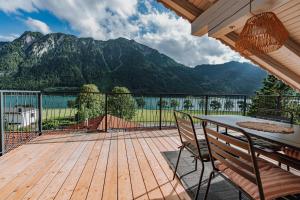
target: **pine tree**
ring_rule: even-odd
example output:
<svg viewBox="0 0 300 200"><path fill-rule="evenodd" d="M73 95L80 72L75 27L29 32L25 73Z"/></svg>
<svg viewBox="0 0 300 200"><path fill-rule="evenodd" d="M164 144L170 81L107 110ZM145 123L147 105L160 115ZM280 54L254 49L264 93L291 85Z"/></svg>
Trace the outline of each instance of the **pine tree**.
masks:
<svg viewBox="0 0 300 200"><path fill-rule="evenodd" d="M257 114L259 112L269 110L281 109L282 104L281 100L282 96L295 94L295 93L292 88L291 88L287 85L272 75L268 75L264 80L263 83L263 87L259 90L256 93L252 100L252 104L251 106L248 114L253 115Z"/></svg>

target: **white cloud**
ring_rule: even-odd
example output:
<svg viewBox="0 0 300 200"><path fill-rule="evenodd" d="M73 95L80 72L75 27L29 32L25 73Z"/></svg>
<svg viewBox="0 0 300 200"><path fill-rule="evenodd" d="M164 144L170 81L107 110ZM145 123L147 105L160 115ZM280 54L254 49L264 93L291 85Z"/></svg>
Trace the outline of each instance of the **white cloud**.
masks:
<svg viewBox="0 0 300 200"><path fill-rule="evenodd" d="M20 36L17 34L10 34L8 35L0 35L0 41L11 41L17 38L18 37Z"/></svg>
<svg viewBox="0 0 300 200"><path fill-rule="evenodd" d="M39 20L34 19L30 18L28 18L25 22L25 23L30 29L34 31L38 31L44 34L50 33L51 31L48 25L45 23Z"/></svg>
<svg viewBox="0 0 300 200"><path fill-rule="evenodd" d="M15 13L19 11L17 10L23 10L29 12L37 11L36 7L35 6L35 2L39 1L37 0L0 0L0 8L5 12L13 12Z"/></svg>
<svg viewBox="0 0 300 200"><path fill-rule="evenodd" d="M56 16L61 19L68 22L72 28L78 32L81 36L104 40L122 37L132 39L156 49L182 63L191 66L207 63L221 63L234 60L239 61L245 61L236 53L219 42L206 36L202 37L195 37L190 34L190 25L186 20L179 18L173 13L169 11L165 12L159 11L153 6L157 2L153 0L88 0L84 1L80 0L20 0L12 0L4 2L6 0L0 0L0 9L6 12L16 12L21 9L29 12L33 12L37 10L48 10ZM139 12L138 8L142 3L144 8L143 12ZM30 23L33 27L42 28L35 23ZM48 33L47 25L42 22L45 25L43 31Z"/></svg>
<svg viewBox="0 0 300 200"><path fill-rule="evenodd" d="M139 35L137 39L140 42L157 49L173 58L177 61L185 64L189 66L193 66L206 63L215 64L222 63L234 60L237 61L246 61L236 53L215 39L206 36L200 37L191 36L191 27L189 22L181 18L176 17L173 13L161 13L151 7L148 13L139 15L139 27L147 27L150 29L147 33ZM152 29L156 31L149 31Z"/></svg>

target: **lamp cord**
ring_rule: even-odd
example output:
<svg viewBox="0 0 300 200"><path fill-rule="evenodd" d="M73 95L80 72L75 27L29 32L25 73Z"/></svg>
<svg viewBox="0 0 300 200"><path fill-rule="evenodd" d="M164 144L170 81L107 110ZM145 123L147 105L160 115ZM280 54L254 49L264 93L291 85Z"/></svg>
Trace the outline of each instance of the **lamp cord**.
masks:
<svg viewBox="0 0 300 200"><path fill-rule="evenodd" d="M250 0L250 12L252 15L256 15L252 12L252 4L253 0Z"/></svg>

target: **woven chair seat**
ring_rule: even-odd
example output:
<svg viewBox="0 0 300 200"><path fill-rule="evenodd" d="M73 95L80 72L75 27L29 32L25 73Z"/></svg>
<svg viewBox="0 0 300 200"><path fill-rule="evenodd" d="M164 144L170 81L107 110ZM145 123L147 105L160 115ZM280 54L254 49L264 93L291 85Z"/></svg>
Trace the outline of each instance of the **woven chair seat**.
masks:
<svg viewBox="0 0 300 200"><path fill-rule="evenodd" d="M284 197L290 195L296 195L300 194L300 177L293 174L289 172L284 170L277 166L262 159L257 159L261 179L265 198L267 200L275 199L280 197ZM216 167L227 176L232 181L240 187L250 195L253 199L258 200L260 199L257 185L254 184L229 168L224 164L216 163Z"/></svg>

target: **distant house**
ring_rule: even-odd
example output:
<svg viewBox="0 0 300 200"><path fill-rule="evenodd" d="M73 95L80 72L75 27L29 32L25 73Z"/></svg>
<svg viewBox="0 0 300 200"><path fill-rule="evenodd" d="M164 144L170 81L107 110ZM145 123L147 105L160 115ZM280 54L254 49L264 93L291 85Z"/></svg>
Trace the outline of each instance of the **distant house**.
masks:
<svg viewBox="0 0 300 200"><path fill-rule="evenodd" d="M16 107L10 108L6 108L4 114L4 118L7 125L15 125L18 127L25 127L35 123L37 120L37 109L36 109L32 107L26 107L18 106Z"/></svg>

